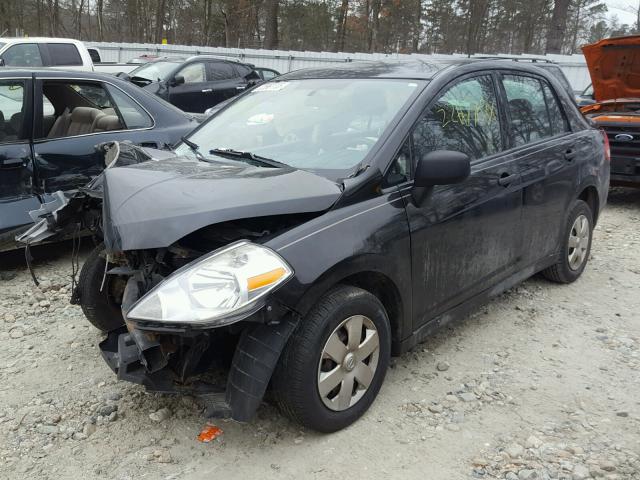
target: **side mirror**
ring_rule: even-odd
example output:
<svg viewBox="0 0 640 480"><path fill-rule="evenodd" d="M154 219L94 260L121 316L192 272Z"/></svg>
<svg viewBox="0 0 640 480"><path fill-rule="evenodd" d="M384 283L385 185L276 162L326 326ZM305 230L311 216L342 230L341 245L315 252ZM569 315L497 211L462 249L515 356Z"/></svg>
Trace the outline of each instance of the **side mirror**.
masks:
<svg viewBox="0 0 640 480"><path fill-rule="evenodd" d="M0 58L0 67L4 67L5 65L5 60L2 58Z"/></svg>
<svg viewBox="0 0 640 480"><path fill-rule="evenodd" d="M414 177L414 187L427 187L437 185L446 185L459 183L466 179L470 174L470 160L468 156L461 152L445 150L438 150L426 154L418 160Z"/></svg>
<svg viewBox="0 0 640 480"><path fill-rule="evenodd" d="M180 75L178 75L174 77L170 84L170 85L174 87L185 83L185 79L184 76Z"/></svg>

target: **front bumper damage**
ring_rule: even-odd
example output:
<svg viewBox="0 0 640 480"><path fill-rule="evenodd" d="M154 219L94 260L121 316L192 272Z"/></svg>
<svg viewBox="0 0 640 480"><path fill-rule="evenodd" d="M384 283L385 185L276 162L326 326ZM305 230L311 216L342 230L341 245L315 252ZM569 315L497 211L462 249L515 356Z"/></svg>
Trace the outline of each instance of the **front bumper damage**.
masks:
<svg viewBox="0 0 640 480"><path fill-rule="evenodd" d="M249 310L239 312L224 325L203 327L186 321L181 325L126 318L135 303L165 278L207 253L240 241L257 243L295 226L329 208L342 192L335 183L296 169L263 169L258 167L208 163L180 157L166 159L156 152L116 143L106 148L104 172L79 191L59 196L58 201L34 213L35 226L18 240L27 246L86 229L104 242L105 271L84 280L102 291L107 277L117 279L116 285L127 284L122 291L110 292L123 313L125 325L110 332L100 346L103 358L119 379L143 385L150 391L200 396L207 402L207 416L230 417L239 421L250 421L262 401L281 352L299 320L297 312L266 295ZM255 192L260 201L229 193L246 190ZM81 305L83 301L77 293L74 297ZM203 181L209 182L210 188L202 188ZM225 376L215 374L221 370Z"/></svg>
<svg viewBox="0 0 640 480"><path fill-rule="evenodd" d="M287 312L277 323L261 323L248 321L241 332L226 379L219 376L212 376L209 370L204 378L198 375L185 377L179 374L180 368L190 360L197 363L199 358L179 359L179 369L169 365L167 352L163 346L162 337L188 337L196 345L202 345L205 338L215 334L215 329L193 332L151 332L139 329L129 321L126 327L109 332L107 338L99 344L102 357L119 379L142 385L149 391L168 394L187 394L199 397L206 403L206 416L229 418L242 422L251 420L263 398L281 352L297 323L296 316ZM196 347L187 354L195 357L203 352Z"/></svg>

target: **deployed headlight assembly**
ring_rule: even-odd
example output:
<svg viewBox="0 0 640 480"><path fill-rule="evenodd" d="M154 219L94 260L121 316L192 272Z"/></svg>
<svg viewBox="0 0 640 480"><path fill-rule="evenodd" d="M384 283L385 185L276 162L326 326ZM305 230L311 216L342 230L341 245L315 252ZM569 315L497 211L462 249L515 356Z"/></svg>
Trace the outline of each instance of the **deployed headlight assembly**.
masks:
<svg viewBox="0 0 640 480"><path fill-rule="evenodd" d="M142 297L126 314L128 319L200 326L221 326L238 320L238 316L252 309L260 298L291 277L293 271L279 255L267 247L242 241L203 257L181 268L168 277Z"/></svg>

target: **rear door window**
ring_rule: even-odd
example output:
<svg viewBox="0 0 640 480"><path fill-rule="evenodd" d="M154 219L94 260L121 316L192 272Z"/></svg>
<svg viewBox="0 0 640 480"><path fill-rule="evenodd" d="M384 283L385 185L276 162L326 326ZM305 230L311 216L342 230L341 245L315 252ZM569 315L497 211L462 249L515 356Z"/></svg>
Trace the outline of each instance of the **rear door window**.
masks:
<svg viewBox="0 0 640 480"><path fill-rule="evenodd" d="M558 129L562 129L558 124L557 119L552 120L552 114L563 118L559 111L559 107L556 102L551 104L552 110L548 106L542 82L537 78L521 75L504 75L502 81L506 95L511 123L512 138L515 146L519 146L538 141L556 135Z"/></svg>
<svg viewBox="0 0 640 480"><path fill-rule="evenodd" d="M555 136L566 132L570 130L568 124L565 114L558 100L551 87L544 80L542 83L545 99L548 109L551 121L551 134Z"/></svg>
<svg viewBox="0 0 640 480"><path fill-rule="evenodd" d="M76 46L68 43L48 43L47 46L50 58L53 66L81 66L84 64Z"/></svg>
<svg viewBox="0 0 640 480"><path fill-rule="evenodd" d="M227 80L237 78L239 75L234 68L230 65L226 63L222 62L211 62L209 65L210 73L209 71L210 80L215 81Z"/></svg>
<svg viewBox="0 0 640 480"><path fill-rule="evenodd" d="M26 139L28 136L24 125L25 85L24 81L18 80L2 80L0 83L0 144L14 142Z"/></svg>
<svg viewBox="0 0 640 480"><path fill-rule="evenodd" d="M37 44L33 43L26 43L22 44L18 44L8 48L2 55L4 61L6 66L35 67L41 67L43 64L39 48Z"/></svg>
<svg viewBox="0 0 640 480"><path fill-rule="evenodd" d="M154 123L153 120L145 110L135 101L119 89L111 85L107 85L107 88L113 99L116 108L120 113L125 124L125 128L130 129L147 128L152 127Z"/></svg>
<svg viewBox="0 0 640 480"><path fill-rule="evenodd" d="M468 155L471 160L480 159L499 152L502 148L501 134L496 97L493 81L491 75L484 75L460 81L444 92L425 112L413 130L414 158L417 159L432 151L439 150L450 150L462 152Z"/></svg>
<svg viewBox="0 0 640 480"><path fill-rule="evenodd" d="M96 49L90 49L92 48L88 49L89 54L92 60L92 62L96 63L100 63L101 61L101 59L99 51Z"/></svg>

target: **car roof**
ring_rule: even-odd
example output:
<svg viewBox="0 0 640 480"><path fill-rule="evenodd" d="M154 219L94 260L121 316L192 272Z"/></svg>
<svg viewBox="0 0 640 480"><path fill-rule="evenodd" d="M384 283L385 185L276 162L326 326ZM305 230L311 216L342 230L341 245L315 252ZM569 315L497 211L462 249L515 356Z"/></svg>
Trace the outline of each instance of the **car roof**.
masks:
<svg viewBox="0 0 640 480"><path fill-rule="evenodd" d="M202 60L214 61L219 62L225 62L235 64L246 65L253 68L253 65L242 61L238 59L230 57L224 57L212 55L204 54L197 54L199 55L185 56L167 56L159 57L151 59L148 63L166 62L173 63L182 63L195 61Z"/></svg>
<svg viewBox="0 0 640 480"><path fill-rule="evenodd" d="M546 58L533 57L515 56L502 56L498 55L492 56L486 55L488 56L473 56L477 59L488 60L508 60L518 62L540 63L543 64L557 64L554 62Z"/></svg>
<svg viewBox="0 0 640 480"><path fill-rule="evenodd" d="M357 61L330 66L303 69L283 74L276 81L319 78L377 78L431 80L442 72L453 70L463 67L473 65L479 70L486 69L506 69L538 74L540 71L535 63L511 62L504 62L503 60L467 58L457 58L459 59L428 60L417 59L403 60Z"/></svg>
<svg viewBox="0 0 640 480"><path fill-rule="evenodd" d="M58 78L65 79L96 80L112 82L124 82L120 79L112 74L81 71L67 71L54 68L10 68L4 67L0 69L0 78L29 78L36 74L36 77Z"/></svg>
<svg viewBox="0 0 640 480"><path fill-rule="evenodd" d="M82 44L82 42L78 40L66 38L54 37L0 37L0 42L5 43L65 43Z"/></svg>

